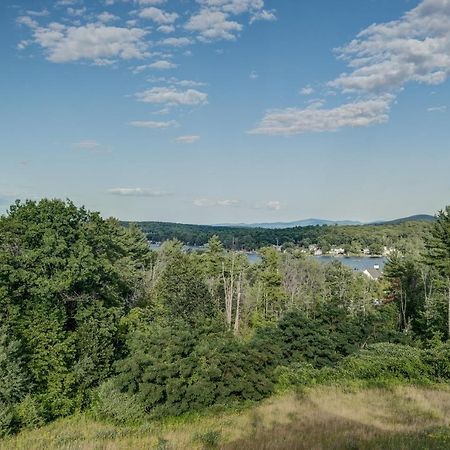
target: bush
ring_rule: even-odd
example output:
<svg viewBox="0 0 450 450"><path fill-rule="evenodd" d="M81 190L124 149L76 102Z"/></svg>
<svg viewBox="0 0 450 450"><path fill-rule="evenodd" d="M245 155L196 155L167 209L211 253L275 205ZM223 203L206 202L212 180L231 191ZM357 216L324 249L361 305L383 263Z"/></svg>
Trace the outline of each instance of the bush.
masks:
<svg viewBox="0 0 450 450"><path fill-rule="evenodd" d="M126 394L119 391L116 387L113 380L109 380L104 383L96 390L92 408L93 415L101 419L109 420L119 425L130 424L135 424L141 421L144 416L144 411L141 405L136 401L135 397Z"/></svg>
<svg viewBox="0 0 450 450"><path fill-rule="evenodd" d="M230 333L224 330L222 324L205 319L202 325L192 326L185 322L179 321L170 324L154 323L146 330L137 330L130 335L127 341L129 356L117 363L116 385L120 391L134 397L146 411L156 416L178 415L190 411L198 410L217 404L222 405L237 401L260 400L272 392L274 379L273 372L275 360L272 361L269 354L262 346L265 341L261 338L248 343L238 340Z"/></svg>
<svg viewBox="0 0 450 450"><path fill-rule="evenodd" d="M361 350L358 354L344 359L338 367L338 371L342 377L349 379L354 379L378 381L387 381L392 380L418 382L429 382L432 378L432 372L429 365L424 361L424 352L420 349L404 345L384 343L370 345L367 349Z"/></svg>
<svg viewBox="0 0 450 450"><path fill-rule="evenodd" d="M446 381L450 380L450 341L443 343L439 341L434 343L432 347L424 351L424 360L429 367L430 370L434 379L439 380Z"/></svg>

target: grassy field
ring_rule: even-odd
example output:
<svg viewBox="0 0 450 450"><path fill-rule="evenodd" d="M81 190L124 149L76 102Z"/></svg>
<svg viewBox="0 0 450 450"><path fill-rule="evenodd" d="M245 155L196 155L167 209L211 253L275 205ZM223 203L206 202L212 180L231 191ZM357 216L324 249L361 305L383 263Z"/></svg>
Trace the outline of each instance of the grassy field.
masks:
<svg viewBox="0 0 450 450"><path fill-rule="evenodd" d="M210 413L195 417L191 416L165 422L150 422L134 427L125 427L96 422L85 416L80 416L58 421L41 429L25 431L15 437L0 442L0 449L40 449L107 450L126 449L141 450L211 449L242 450L287 449L450 449L450 388L438 388L411 387L369 389L315 388L301 395L290 393L274 397L256 406L240 411L230 411L217 414Z"/></svg>

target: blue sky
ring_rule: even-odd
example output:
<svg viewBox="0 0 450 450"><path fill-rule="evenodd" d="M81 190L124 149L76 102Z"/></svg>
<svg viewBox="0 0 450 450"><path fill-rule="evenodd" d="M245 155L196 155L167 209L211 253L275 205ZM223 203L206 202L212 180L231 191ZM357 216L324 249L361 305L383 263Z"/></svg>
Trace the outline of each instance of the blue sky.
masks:
<svg viewBox="0 0 450 450"><path fill-rule="evenodd" d="M450 192L450 110L450 0L317 0L311 1L281 0L4 0L0 7L1 70L0 75L0 210L5 211L14 198L66 197L108 216L134 220L161 220L196 223L275 221L316 217L338 219L378 220L418 213L433 213L447 204Z"/></svg>

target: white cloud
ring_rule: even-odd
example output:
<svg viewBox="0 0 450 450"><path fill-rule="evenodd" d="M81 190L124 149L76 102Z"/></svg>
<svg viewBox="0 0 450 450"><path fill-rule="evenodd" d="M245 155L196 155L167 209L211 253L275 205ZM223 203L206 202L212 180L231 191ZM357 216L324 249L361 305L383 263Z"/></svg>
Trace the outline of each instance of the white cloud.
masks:
<svg viewBox="0 0 450 450"><path fill-rule="evenodd" d="M184 144L192 144L197 142L200 140L200 136L196 135L183 135L185 136L180 136L175 139L174 141L175 143Z"/></svg>
<svg viewBox="0 0 450 450"><path fill-rule="evenodd" d="M344 127L357 127L388 122L390 108L398 93L407 83L414 82L432 85L444 82L450 76L450 0L423 0L419 5L405 14L398 20L372 25L360 32L355 39L348 44L336 50L339 59L346 61L350 70L329 82L328 86L345 94L354 94L355 98L342 105L328 109L317 103L306 108L287 108L267 112L259 124L251 133L270 134L295 134L313 131L334 131ZM301 92L307 94L307 89Z"/></svg>
<svg viewBox="0 0 450 450"><path fill-rule="evenodd" d="M149 68L161 70L166 70L173 69L177 67L177 65L169 61L164 60L160 60L148 65Z"/></svg>
<svg viewBox="0 0 450 450"><path fill-rule="evenodd" d="M157 189L143 188L138 187L136 188L113 188L108 190L107 192L112 195L122 196L131 197L129 196L140 197L159 197L168 196L172 194L170 192Z"/></svg>
<svg viewBox="0 0 450 450"><path fill-rule="evenodd" d="M344 127L359 127L388 122L388 115L394 96L387 94L382 96L357 101L338 106L334 108L326 109L319 104L313 104L306 108L291 108L268 111L256 128L250 131L251 134L286 135L291 135L311 132L336 131Z"/></svg>
<svg viewBox="0 0 450 450"><path fill-rule="evenodd" d="M56 63L61 63L82 60L99 60L114 57L123 59L142 58L147 55L146 51L147 47L144 38L147 32L138 28L124 28L104 25L99 23L68 27L59 23L51 23L46 27L41 27L31 22L22 20L21 23L25 23L32 28L33 41L44 49L47 55L47 59Z"/></svg>
<svg viewBox="0 0 450 450"><path fill-rule="evenodd" d="M85 150L92 153L110 153L111 149L98 142L94 140L84 140L78 142L72 143L72 147L76 149L83 150Z"/></svg>
<svg viewBox="0 0 450 450"><path fill-rule="evenodd" d="M229 20L228 14L217 10L204 9L195 15L191 16L185 26L186 30L197 32L199 33L199 39L204 41L225 40L232 40L236 39L236 33L240 32L243 28L241 24L235 21Z"/></svg>
<svg viewBox="0 0 450 450"><path fill-rule="evenodd" d="M427 108L427 111L430 112L438 112L443 113L447 112L447 106L445 105L441 105L443 106L436 106Z"/></svg>
<svg viewBox="0 0 450 450"><path fill-rule="evenodd" d="M146 19L150 19L158 24L172 24L179 17L177 13L170 13L155 7L148 7L150 8L145 8L140 11L138 15L142 18Z"/></svg>
<svg viewBox="0 0 450 450"><path fill-rule="evenodd" d="M252 15L252 16L250 20L250 24L252 24L257 21L273 21L277 20L277 18L274 10L261 10L256 12Z"/></svg>
<svg viewBox="0 0 450 450"><path fill-rule="evenodd" d="M51 13L46 9L40 11L36 11L30 10L26 11L26 14L30 16L40 17L44 17L49 15Z"/></svg>
<svg viewBox="0 0 450 450"><path fill-rule="evenodd" d="M259 203L255 204L252 208L253 209L261 210L278 211L282 209L283 207L283 203L277 200L272 200L267 202Z"/></svg>
<svg viewBox="0 0 450 450"><path fill-rule="evenodd" d="M304 87L300 90L300 94L303 95L307 96L312 94L314 93L314 89L309 85Z"/></svg>
<svg viewBox="0 0 450 450"><path fill-rule="evenodd" d="M169 121L133 121L129 123L132 126L140 128L159 129L164 129L172 127L175 127L179 125L175 120L171 120Z"/></svg>
<svg viewBox="0 0 450 450"><path fill-rule="evenodd" d="M140 5L160 5L165 3L167 1L165 0L136 0L134 1Z"/></svg>
<svg viewBox="0 0 450 450"><path fill-rule="evenodd" d="M81 149L89 150L93 150L101 147L101 144L96 141L92 140L84 140L86 141L81 141L76 143L72 143L73 147Z"/></svg>
<svg viewBox="0 0 450 450"><path fill-rule="evenodd" d="M229 199L219 200L204 198L198 198L193 201L193 204L198 207L236 207L240 206L241 201L234 199Z"/></svg>
<svg viewBox="0 0 450 450"><path fill-rule="evenodd" d="M259 76L257 72L255 71L251 71L250 75L249 73L249 77L251 80L255 80L259 78Z"/></svg>
<svg viewBox="0 0 450 450"><path fill-rule="evenodd" d="M264 0L197 0L198 3L204 7L221 10L225 12L237 15L250 11L255 12L261 11L264 6Z"/></svg>
<svg viewBox="0 0 450 450"><path fill-rule="evenodd" d="M411 81L429 84L437 84L442 82L450 75L450 2L446 0L424 0L415 8L406 13L401 19L385 23L372 25L358 34L357 38L345 46L337 50L339 57L347 61L352 71L341 75L335 80L329 83L331 87L336 87L348 92L377 92L389 90L396 90Z"/></svg>
<svg viewBox="0 0 450 450"><path fill-rule="evenodd" d="M157 28L157 29L159 32L166 33L171 33L175 31L175 26L171 25L162 25Z"/></svg>
<svg viewBox="0 0 450 450"><path fill-rule="evenodd" d="M137 99L142 102L156 104L165 104L173 106L180 105L197 105L206 104L208 99L208 95L195 89L179 90L175 88L167 87L155 87L136 94Z"/></svg>
<svg viewBox="0 0 450 450"><path fill-rule="evenodd" d="M85 7L77 8L73 8L69 7L68 9L67 7L67 13L72 16L83 16L86 14L87 10L87 8Z"/></svg>
<svg viewBox="0 0 450 450"><path fill-rule="evenodd" d="M119 17L114 15L114 14L107 12L102 12L102 13L98 15L98 20L104 23L105 23L117 20L119 19Z"/></svg>
<svg viewBox="0 0 450 450"><path fill-rule="evenodd" d="M181 37L175 38L177 37L173 37L171 38L167 38L160 41L161 44L169 46L178 47L186 46L192 44L193 42L192 40L186 37Z"/></svg>

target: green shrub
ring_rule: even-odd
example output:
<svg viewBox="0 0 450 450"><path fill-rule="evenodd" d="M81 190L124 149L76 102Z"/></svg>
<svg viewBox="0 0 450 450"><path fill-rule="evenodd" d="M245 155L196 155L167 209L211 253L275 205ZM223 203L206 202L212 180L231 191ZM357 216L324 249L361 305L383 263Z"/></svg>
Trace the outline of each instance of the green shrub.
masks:
<svg viewBox="0 0 450 450"><path fill-rule="evenodd" d="M209 430L204 433L199 433L194 436L193 441L201 444L205 450L214 449L218 447L221 437L221 432L217 430Z"/></svg>
<svg viewBox="0 0 450 450"><path fill-rule="evenodd" d="M348 357L341 362L338 367L338 371L341 376L347 379L355 379L376 381L391 380L419 382L425 382L430 381L432 377L432 373L429 367L424 360L424 352L420 349L404 345L385 343L371 345L361 351L356 355Z"/></svg>
<svg viewBox="0 0 450 450"><path fill-rule="evenodd" d="M434 379L439 380L446 381L450 380L450 341L444 342L439 341L435 342L433 346L424 351L424 360L429 367L430 370Z"/></svg>
<svg viewBox="0 0 450 450"><path fill-rule="evenodd" d="M99 387L95 393L95 398L93 402L92 409L93 414L100 419L103 419L111 421L120 425L127 424L134 424L140 422L144 416L144 411L142 407L137 401L135 397L119 391L116 387L113 380L108 380Z"/></svg>
<svg viewBox="0 0 450 450"><path fill-rule="evenodd" d="M204 323L194 326L182 321L174 321L170 324L155 323L149 328L131 333L127 342L129 355L117 363L116 385L121 392L133 395L145 410L156 416L178 415L186 412L199 410L212 405L222 405L238 401L259 400L267 396L272 392L274 379L273 372L276 360L270 357L270 352L265 350L265 340L261 338L245 343L223 329L223 324L205 319Z"/></svg>

